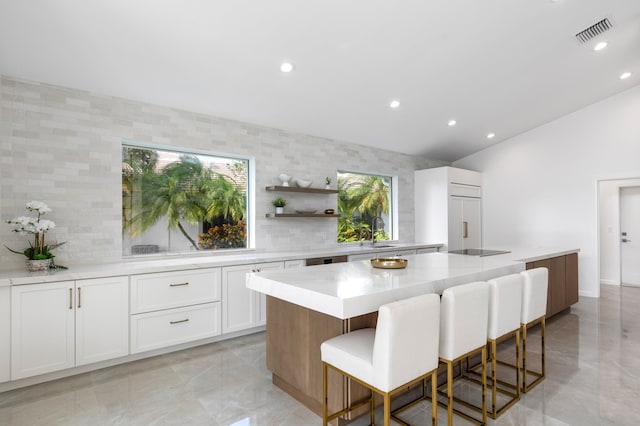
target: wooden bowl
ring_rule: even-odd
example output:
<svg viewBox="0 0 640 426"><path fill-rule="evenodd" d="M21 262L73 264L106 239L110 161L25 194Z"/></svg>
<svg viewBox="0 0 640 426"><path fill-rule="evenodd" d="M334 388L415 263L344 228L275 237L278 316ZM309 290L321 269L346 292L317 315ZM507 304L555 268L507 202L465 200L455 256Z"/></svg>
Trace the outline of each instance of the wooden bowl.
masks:
<svg viewBox="0 0 640 426"><path fill-rule="evenodd" d="M387 269L402 269L407 267L408 259L392 257L394 258L374 258L370 260L371 264L374 268Z"/></svg>

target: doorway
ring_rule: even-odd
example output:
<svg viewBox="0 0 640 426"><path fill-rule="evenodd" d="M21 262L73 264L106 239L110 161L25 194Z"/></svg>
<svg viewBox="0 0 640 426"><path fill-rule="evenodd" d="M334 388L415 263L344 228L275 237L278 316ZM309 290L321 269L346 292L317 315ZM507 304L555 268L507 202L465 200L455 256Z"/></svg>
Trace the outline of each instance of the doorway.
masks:
<svg viewBox="0 0 640 426"><path fill-rule="evenodd" d="M620 263L621 285L629 285L640 286L640 186L635 186L631 187L620 187Z"/></svg>
<svg viewBox="0 0 640 426"><path fill-rule="evenodd" d="M623 282L621 275L623 266L621 253L622 245L627 243L622 243L622 232L628 232L627 239L636 244L640 243L640 232L636 239L637 243L629 236L630 230L623 231L621 227L621 191L626 188L635 187L640 189L640 177L622 177L617 179L603 179L597 181L598 235L598 264L600 283L608 285L619 285ZM629 254L634 260L624 263L625 269L627 264L640 264L639 254ZM630 210L635 210L635 218L640 217L640 213L634 203Z"/></svg>

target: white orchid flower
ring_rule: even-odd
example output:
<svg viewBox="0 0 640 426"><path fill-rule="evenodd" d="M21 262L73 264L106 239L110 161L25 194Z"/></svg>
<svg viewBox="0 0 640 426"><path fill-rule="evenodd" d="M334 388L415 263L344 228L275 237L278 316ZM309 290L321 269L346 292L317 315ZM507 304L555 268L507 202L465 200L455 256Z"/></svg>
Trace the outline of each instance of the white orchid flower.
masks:
<svg viewBox="0 0 640 426"><path fill-rule="evenodd" d="M40 214L44 214L51 211L51 209L44 203L40 201L32 201L26 204L26 208L30 211L36 211Z"/></svg>

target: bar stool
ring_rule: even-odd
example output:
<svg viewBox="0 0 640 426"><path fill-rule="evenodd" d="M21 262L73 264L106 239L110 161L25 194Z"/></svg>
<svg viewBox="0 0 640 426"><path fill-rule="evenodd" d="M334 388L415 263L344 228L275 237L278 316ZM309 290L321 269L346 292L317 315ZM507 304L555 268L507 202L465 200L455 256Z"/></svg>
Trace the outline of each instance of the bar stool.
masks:
<svg viewBox="0 0 640 426"><path fill-rule="evenodd" d="M321 357L323 365L323 425L363 404L357 404L343 409L333 414L328 414L328 387L327 378L328 366L371 390L371 396L366 402L370 403L371 424L375 424L375 411L374 392L383 396L384 406L384 425L389 426L391 417L391 396L415 384L423 383L431 376L432 392L436 391L438 359L438 343L440 312L440 297L436 294L426 294L384 305L379 308L377 327L358 330L332 338L321 344ZM437 405L432 403L432 424L437 425Z"/></svg>
<svg viewBox="0 0 640 426"><path fill-rule="evenodd" d="M520 399L520 370L519 366L520 352L520 329L523 277L519 274L513 274L494 279L488 281L490 291L489 300L489 315L487 340L490 346L492 402L489 416L495 419ZM514 393L498 387L497 368L498 361L497 356L497 343L515 336L515 379ZM501 407L497 408L497 391L511 397Z"/></svg>
<svg viewBox="0 0 640 426"><path fill-rule="evenodd" d="M522 305L521 320L522 346L522 391L527 392L543 380L545 376L545 327L546 323L545 319L547 302L548 274L548 269L544 267L540 267L521 272L523 279ZM527 330L539 323L541 324L541 371L527 370ZM527 373L537 376L532 383L527 384Z"/></svg>
<svg viewBox="0 0 640 426"><path fill-rule="evenodd" d="M476 424L485 425L487 420L486 399L486 352L488 317L489 285L485 282L476 282L447 288L442 295L440 317L440 362L446 364L447 370L447 397L448 425L453 425L453 412ZM453 391L453 374L454 364L479 352L481 353L481 380L482 392L481 421L453 407L454 399L469 408L478 409L469 402L454 398Z"/></svg>

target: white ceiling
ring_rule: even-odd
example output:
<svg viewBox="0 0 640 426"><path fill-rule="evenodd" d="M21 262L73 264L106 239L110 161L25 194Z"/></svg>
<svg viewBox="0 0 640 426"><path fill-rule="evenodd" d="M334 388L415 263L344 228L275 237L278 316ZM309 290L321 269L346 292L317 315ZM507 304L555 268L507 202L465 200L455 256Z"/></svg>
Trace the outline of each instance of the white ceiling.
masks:
<svg viewBox="0 0 640 426"><path fill-rule="evenodd" d="M451 161L465 156L640 83L640 0L272 0L0 0L0 74L13 76L185 109L287 130ZM593 52L594 41L580 45L574 34L606 17L613 23L613 28L597 38L610 44L602 52ZM294 73L282 74L278 66L287 59L295 64ZM389 109L389 101L396 99L402 103L398 109ZM617 78L625 70L634 74L624 81ZM497 135L492 141L485 138L489 131ZM457 120L457 126L447 127L449 119Z"/></svg>

